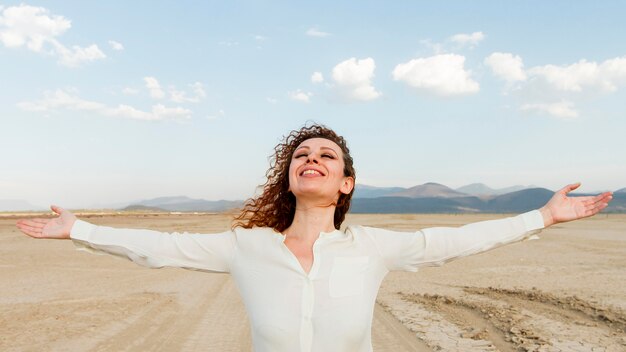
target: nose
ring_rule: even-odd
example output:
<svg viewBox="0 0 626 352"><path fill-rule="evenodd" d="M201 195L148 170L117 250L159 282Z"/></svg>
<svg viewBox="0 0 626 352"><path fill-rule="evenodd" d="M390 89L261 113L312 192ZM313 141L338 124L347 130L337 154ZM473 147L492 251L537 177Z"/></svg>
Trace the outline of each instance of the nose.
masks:
<svg viewBox="0 0 626 352"><path fill-rule="evenodd" d="M307 164L309 163L313 163L317 164L319 163L317 159L313 153L312 153L307 156Z"/></svg>

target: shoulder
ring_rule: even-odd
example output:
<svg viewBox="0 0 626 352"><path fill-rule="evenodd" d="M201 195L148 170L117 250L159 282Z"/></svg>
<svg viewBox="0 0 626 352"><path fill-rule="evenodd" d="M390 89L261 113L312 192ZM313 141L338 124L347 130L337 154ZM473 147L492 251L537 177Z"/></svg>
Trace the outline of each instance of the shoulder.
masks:
<svg viewBox="0 0 626 352"><path fill-rule="evenodd" d="M257 227L249 228L237 227L232 230L236 237L239 242L256 242L266 240L271 240L275 238L279 238L283 236L272 228L268 227Z"/></svg>
<svg viewBox="0 0 626 352"><path fill-rule="evenodd" d="M349 225L344 229L343 234L346 237L351 238L356 241L363 242L376 242L376 238L382 229L377 228L373 227L358 225Z"/></svg>
<svg viewBox="0 0 626 352"><path fill-rule="evenodd" d="M356 235L363 235L371 237L382 236L397 234L403 234L407 232L405 232L390 230L376 227L357 225L348 225L345 230L346 233L350 233Z"/></svg>

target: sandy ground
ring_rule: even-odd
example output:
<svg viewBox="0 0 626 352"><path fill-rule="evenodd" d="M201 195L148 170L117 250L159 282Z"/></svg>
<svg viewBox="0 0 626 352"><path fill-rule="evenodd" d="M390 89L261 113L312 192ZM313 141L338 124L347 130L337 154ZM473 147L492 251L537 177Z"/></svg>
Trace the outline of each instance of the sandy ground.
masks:
<svg viewBox="0 0 626 352"><path fill-rule="evenodd" d="M601 214L592 218L556 226L542 231L541 240L518 243L452 262L437 268L425 268L416 273L393 272L388 275L379 293L373 327L374 351L626 351L626 215ZM229 276L176 269L146 269L124 260L76 251L70 241L35 240L22 235L14 226L15 218L0 217L0 351L251 351L250 332L242 303ZM224 215L134 215L130 216L90 216L84 220L108 226L146 228L166 231L217 232L229 228L230 218ZM502 217L504 215L350 215L346 222L407 231L432 226L457 226L471 222Z"/></svg>

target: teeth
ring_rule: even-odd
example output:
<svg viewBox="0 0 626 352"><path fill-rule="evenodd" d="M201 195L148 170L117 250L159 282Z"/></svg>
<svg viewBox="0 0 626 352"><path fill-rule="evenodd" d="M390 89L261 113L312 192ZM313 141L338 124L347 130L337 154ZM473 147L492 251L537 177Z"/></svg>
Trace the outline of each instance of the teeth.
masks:
<svg viewBox="0 0 626 352"><path fill-rule="evenodd" d="M307 170L303 172L303 175L308 175L317 174L321 174L315 170Z"/></svg>

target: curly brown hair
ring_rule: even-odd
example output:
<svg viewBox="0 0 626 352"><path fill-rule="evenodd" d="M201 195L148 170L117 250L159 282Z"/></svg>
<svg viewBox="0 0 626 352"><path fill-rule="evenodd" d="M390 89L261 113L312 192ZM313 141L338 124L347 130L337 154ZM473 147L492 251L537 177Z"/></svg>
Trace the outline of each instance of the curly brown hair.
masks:
<svg viewBox="0 0 626 352"><path fill-rule="evenodd" d="M274 149L275 153L270 159L270 167L266 173L267 180L262 186L263 192L259 197L247 199L241 212L235 219L234 227L252 228L257 227L270 227L279 232L286 230L291 224L295 215L296 203L295 196L289 190L289 169L294 151L303 141L313 138L323 138L335 142L341 149L343 153L344 169L344 176L356 179L356 175L352 160L345 139L326 126L318 124L312 124L290 132ZM334 227L339 229L349 209L354 187L349 194L341 193L337 201L334 216Z"/></svg>

